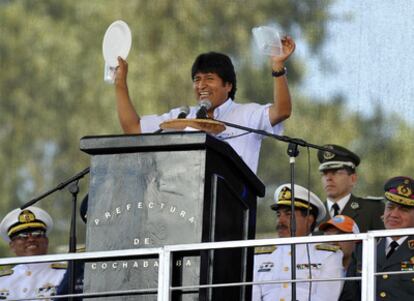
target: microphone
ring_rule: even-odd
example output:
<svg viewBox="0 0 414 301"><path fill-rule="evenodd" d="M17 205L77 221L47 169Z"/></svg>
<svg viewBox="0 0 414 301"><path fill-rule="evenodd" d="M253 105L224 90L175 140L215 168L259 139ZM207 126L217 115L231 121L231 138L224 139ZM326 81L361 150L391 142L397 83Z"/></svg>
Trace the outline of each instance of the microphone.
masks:
<svg viewBox="0 0 414 301"><path fill-rule="evenodd" d="M206 119L207 117L207 112L211 107L212 106L211 102L207 99L203 100L202 99L199 103L199 108L196 114L196 118L199 119Z"/></svg>
<svg viewBox="0 0 414 301"><path fill-rule="evenodd" d="M179 112L177 118L178 119L185 119L189 113L190 110L188 106L183 106L179 108Z"/></svg>

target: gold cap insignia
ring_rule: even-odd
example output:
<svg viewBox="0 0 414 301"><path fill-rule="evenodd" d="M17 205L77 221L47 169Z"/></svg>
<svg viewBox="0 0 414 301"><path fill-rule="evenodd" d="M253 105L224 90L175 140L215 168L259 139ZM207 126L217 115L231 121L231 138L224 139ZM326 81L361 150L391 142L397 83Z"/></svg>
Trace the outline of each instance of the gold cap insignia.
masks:
<svg viewBox="0 0 414 301"><path fill-rule="evenodd" d="M28 223L32 222L36 219L34 213L29 210L25 210L21 212L18 218L19 222L23 224L24 223Z"/></svg>
<svg viewBox="0 0 414 301"><path fill-rule="evenodd" d="M406 197L408 197L412 195L412 191L409 186L408 188L409 181L407 180L405 180L404 183L398 186L397 189L398 194L402 195Z"/></svg>
<svg viewBox="0 0 414 301"><path fill-rule="evenodd" d="M285 187L280 191L278 198L280 200L287 200L291 201L292 196L291 191L289 188Z"/></svg>

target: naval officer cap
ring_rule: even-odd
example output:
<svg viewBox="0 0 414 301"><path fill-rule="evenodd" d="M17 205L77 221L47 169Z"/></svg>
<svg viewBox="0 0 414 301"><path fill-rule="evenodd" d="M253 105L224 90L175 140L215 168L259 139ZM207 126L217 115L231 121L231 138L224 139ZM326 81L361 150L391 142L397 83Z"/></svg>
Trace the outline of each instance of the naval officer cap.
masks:
<svg viewBox="0 0 414 301"><path fill-rule="evenodd" d="M404 176L397 176L399 177L394 177L388 180L387 181L384 186L386 200L405 206L410 207L414 207L414 179Z"/></svg>
<svg viewBox="0 0 414 301"><path fill-rule="evenodd" d="M40 208L34 206L30 206L22 210L19 208L15 209L7 214L3 219L0 224L0 234L5 241L9 242L11 237L16 234L23 231L40 230L44 230L48 234L53 227L53 221L51 217L47 212Z"/></svg>
<svg viewBox="0 0 414 301"><path fill-rule="evenodd" d="M323 203L317 195L305 188L299 185L295 184L294 187L294 191L295 197L294 206L299 209L309 210L309 211L315 218L317 222L321 221L325 217L326 213L325 207ZM291 206L292 198L291 183L287 183L282 185L277 188L274 194L274 198L275 204L271 205L271 210L277 210L281 206Z"/></svg>
<svg viewBox="0 0 414 301"><path fill-rule="evenodd" d="M341 146L332 144L324 145L325 148L331 149L335 151L338 151L342 154L336 154L332 152L319 150L317 154L318 159L320 163L321 163L319 167L319 171L322 171L332 169L337 169L348 168L352 170L356 169L360 162L359 156L347 149Z"/></svg>

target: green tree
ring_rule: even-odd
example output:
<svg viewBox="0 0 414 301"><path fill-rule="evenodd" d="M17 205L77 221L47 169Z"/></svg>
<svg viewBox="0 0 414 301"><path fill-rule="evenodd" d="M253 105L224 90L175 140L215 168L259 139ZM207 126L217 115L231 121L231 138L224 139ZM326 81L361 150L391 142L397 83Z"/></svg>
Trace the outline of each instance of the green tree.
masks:
<svg viewBox="0 0 414 301"><path fill-rule="evenodd" d="M267 102L271 99L271 81L268 64L256 64L257 58L251 54L251 27L276 22L284 32L301 38L316 55L323 46L326 32L326 23L333 17L328 12L331 1L273 0L194 1L190 0L124 1L95 0L87 1L19 0L21 1L0 1L0 66L2 71L0 77L0 166L4 172L0 185L1 196L0 211L2 215L31 198L49 189L81 170L89 164L89 157L79 151L79 139L86 135L121 134L115 110L113 87L103 82L103 61L101 51L102 39L108 24L120 18L129 24L133 35L132 49L128 59L130 67L129 79L130 91L139 112L143 114L163 112L175 106L192 103L190 68L193 59L198 53L212 50L226 52L233 58L239 75L237 100ZM51 211L56 223L56 230L51 240L52 248L66 243L71 202L69 193L62 191L42 201L41 206ZM260 175L268 185L274 185L286 178L284 147L268 140L264 148ZM291 126L306 119L321 118L326 126L331 126L333 119L312 115L303 114L286 123L287 132L319 144L330 139L313 139L314 130ZM314 110L342 115L342 106L325 106L301 99L295 92L295 115ZM305 63L295 56L289 64L289 80L292 87L299 83ZM87 191L87 181L81 181L81 196ZM352 141L352 128L349 133L344 132L344 141ZM1 254L5 254L5 245Z"/></svg>

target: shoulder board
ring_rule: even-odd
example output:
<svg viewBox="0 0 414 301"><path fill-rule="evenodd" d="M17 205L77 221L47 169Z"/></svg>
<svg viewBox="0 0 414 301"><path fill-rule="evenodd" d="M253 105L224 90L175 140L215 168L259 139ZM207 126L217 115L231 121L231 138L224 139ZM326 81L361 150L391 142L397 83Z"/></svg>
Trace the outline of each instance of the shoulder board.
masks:
<svg viewBox="0 0 414 301"><path fill-rule="evenodd" d="M277 246L262 246L258 247L255 247L254 254L257 255L271 254L273 252L277 249Z"/></svg>
<svg viewBox="0 0 414 301"><path fill-rule="evenodd" d="M86 247L79 247L81 248L77 248L76 251L77 253L81 253L86 251Z"/></svg>
<svg viewBox="0 0 414 301"><path fill-rule="evenodd" d="M12 275L14 272L12 269L4 269L0 270L0 277Z"/></svg>
<svg viewBox="0 0 414 301"><path fill-rule="evenodd" d="M67 269L68 265L67 263L53 263L49 266L53 269Z"/></svg>
<svg viewBox="0 0 414 301"><path fill-rule="evenodd" d="M328 244L319 244L314 247L318 250L327 251L336 252L341 249L340 248L340 247L336 245Z"/></svg>

